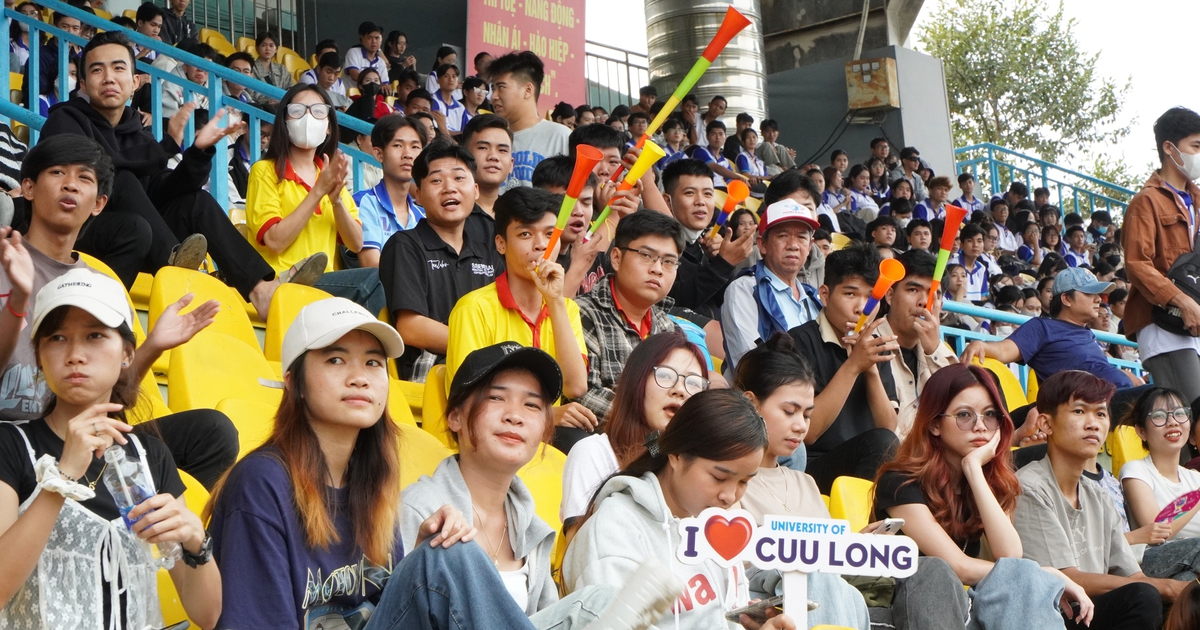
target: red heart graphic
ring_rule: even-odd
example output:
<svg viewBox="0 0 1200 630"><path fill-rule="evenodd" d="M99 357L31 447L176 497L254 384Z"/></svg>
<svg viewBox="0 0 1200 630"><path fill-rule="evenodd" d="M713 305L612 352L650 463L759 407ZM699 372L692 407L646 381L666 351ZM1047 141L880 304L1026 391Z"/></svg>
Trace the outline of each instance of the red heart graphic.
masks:
<svg viewBox="0 0 1200 630"><path fill-rule="evenodd" d="M704 534L711 548L727 561L731 560L740 554L743 549L748 545L751 539L753 526L745 517L736 517L731 520L721 516L711 516L704 526Z"/></svg>

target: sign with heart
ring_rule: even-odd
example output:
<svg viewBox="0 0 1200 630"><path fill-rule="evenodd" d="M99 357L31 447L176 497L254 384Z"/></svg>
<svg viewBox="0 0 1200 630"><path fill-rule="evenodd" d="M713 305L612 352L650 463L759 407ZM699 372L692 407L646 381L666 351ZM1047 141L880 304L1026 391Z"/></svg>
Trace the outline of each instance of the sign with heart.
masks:
<svg viewBox="0 0 1200 630"><path fill-rule="evenodd" d="M818 572L870 576L906 577L916 572L917 544L906 536L851 533L848 521L768 515L764 517L762 527L756 526L754 517L746 511L708 508L697 517L681 519L679 526L681 542L676 555L682 563L691 565L712 561L722 566L733 566L748 563L762 569L777 569L784 572Z"/></svg>

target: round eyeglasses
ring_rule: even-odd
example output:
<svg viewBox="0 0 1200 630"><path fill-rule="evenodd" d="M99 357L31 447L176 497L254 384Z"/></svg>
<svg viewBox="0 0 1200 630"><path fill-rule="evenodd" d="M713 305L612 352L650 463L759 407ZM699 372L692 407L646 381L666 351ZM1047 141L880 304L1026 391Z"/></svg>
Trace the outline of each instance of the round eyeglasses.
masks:
<svg viewBox="0 0 1200 630"><path fill-rule="evenodd" d="M300 103L289 103L286 108L286 113L289 120L297 120L303 117L307 113L311 113L313 117L318 120L325 120L329 115L331 110L331 106L325 103L316 103L307 105Z"/></svg>
<svg viewBox="0 0 1200 630"><path fill-rule="evenodd" d="M1168 419L1172 419L1177 424L1185 424L1191 421L1191 409L1184 407L1180 407L1170 411L1162 410L1157 410L1147 415L1148 418L1153 425L1157 427L1165 427L1168 423Z"/></svg>
<svg viewBox="0 0 1200 630"><path fill-rule="evenodd" d="M979 414L972 410L963 409L953 414L939 414L938 417L953 417L959 429L963 431L973 431L978 421L982 420L986 429L990 431L998 429L1000 421L1000 416L998 411L994 409L990 409L982 414Z"/></svg>
<svg viewBox="0 0 1200 630"><path fill-rule="evenodd" d="M654 378L657 385L664 389L669 389L675 386L682 377L685 391L691 396L706 390L709 386L709 381L697 375L684 375L669 366L654 366Z"/></svg>

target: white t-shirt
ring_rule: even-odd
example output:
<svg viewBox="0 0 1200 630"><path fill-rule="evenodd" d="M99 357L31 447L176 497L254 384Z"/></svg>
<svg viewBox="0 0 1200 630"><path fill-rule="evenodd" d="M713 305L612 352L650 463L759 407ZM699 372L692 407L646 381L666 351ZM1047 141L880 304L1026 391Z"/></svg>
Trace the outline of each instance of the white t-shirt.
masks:
<svg viewBox="0 0 1200 630"><path fill-rule="evenodd" d="M499 574L506 589L513 598L519 607L527 607L529 600L529 569L528 562L524 562L519 570L513 571L500 571Z"/></svg>
<svg viewBox="0 0 1200 630"><path fill-rule="evenodd" d="M563 474L563 493L560 508L560 518L564 520L568 518L582 515L586 512L589 502L602 483L609 477L619 471L619 464L606 434L595 434L577 442L571 449L566 462Z"/></svg>
<svg viewBox="0 0 1200 630"><path fill-rule="evenodd" d="M571 130L563 125L542 119L535 126L513 133L513 168L504 186L505 191L516 186L531 186L533 170L544 159L569 153L568 140Z"/></svg>
<svg viewBox="0 0 1200 630"><path fill-rule="evenodd" d="M1161 510L1183 494L1200 488L1200 472L1178 466L1179 483L1173 482L1164 477L1155 467L1150 457L1148 456L1142 459L1127 462L1121 469L1119 478L1122 482L1127 478L1140 480L1151 486L1157 507ZM1200 537L1200 519L1194 518L1171 539L1178 539Z"/></svg>
<svg viewBox="0 0 1200 630"><path fill-rule="evenodd" d="M1200 338L1181 335L1164 330L1156 324L1151 323L1142 328L1137 334L1138 353L1141 361L1145 361L1155 356L1181 350L1191 350L1200 355Z"/></svg>
<svg viewBox="0 0 1200 630"><path fill-rule="evenodd" d="M345 69L344 73L347 78L351 78L348 71L352 69L360 71L368 67L375 68L378 72L383 85L390 83L388 67L386 59L381 51L377 51L374 60L367 59L366 52L362 46L356 46L347 51L343 64Z"/></svg>

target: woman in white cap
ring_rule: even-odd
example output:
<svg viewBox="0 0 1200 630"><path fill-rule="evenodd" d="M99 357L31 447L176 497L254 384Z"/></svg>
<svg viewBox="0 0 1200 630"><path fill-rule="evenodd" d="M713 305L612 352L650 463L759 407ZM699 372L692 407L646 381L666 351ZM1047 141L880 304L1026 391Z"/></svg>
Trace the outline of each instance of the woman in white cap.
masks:
<svg viewBox="0 0 1200 630"><path fill-rule="evenodd" d="M376 604L385 581L405 554L399 528L400 468L398 458L398 430L385 413L389 388L386 361L403 353L403 343L396 330L346 298L327 298L304 307L288 329L283 342L284 394L268 441L236 464L214 492L209 508L216 561L226 568L221 628L313 628L356 616L360 607ZM429 516L409 544L446 544L470 540L474 533L460 512L446 507Z"/></svg>
<svg viewBox="0 0 1200 630"><path fill-rule="evenodd" d="M85 269L74 269L44 286L37 294L31 333L41 375L53 395L44 417L24 423L0 425L0 549L0 627L19 628L141 629L162 627L156 577L158 565L147 543L179 543L183 556L169 571L189 617L203 627L214 627L221 609L221 577L212 558L210 541L198 516L190 512L180 497L185 489L166 446L153 435L134 436L124 414L137 400L139 386L133 363L135 343L130 310L119 282ZM132 525L127 527L115 499L100 481L109 466L103 452L117 443L155 487L143 489L150 495L124 516Z"/></svg>

